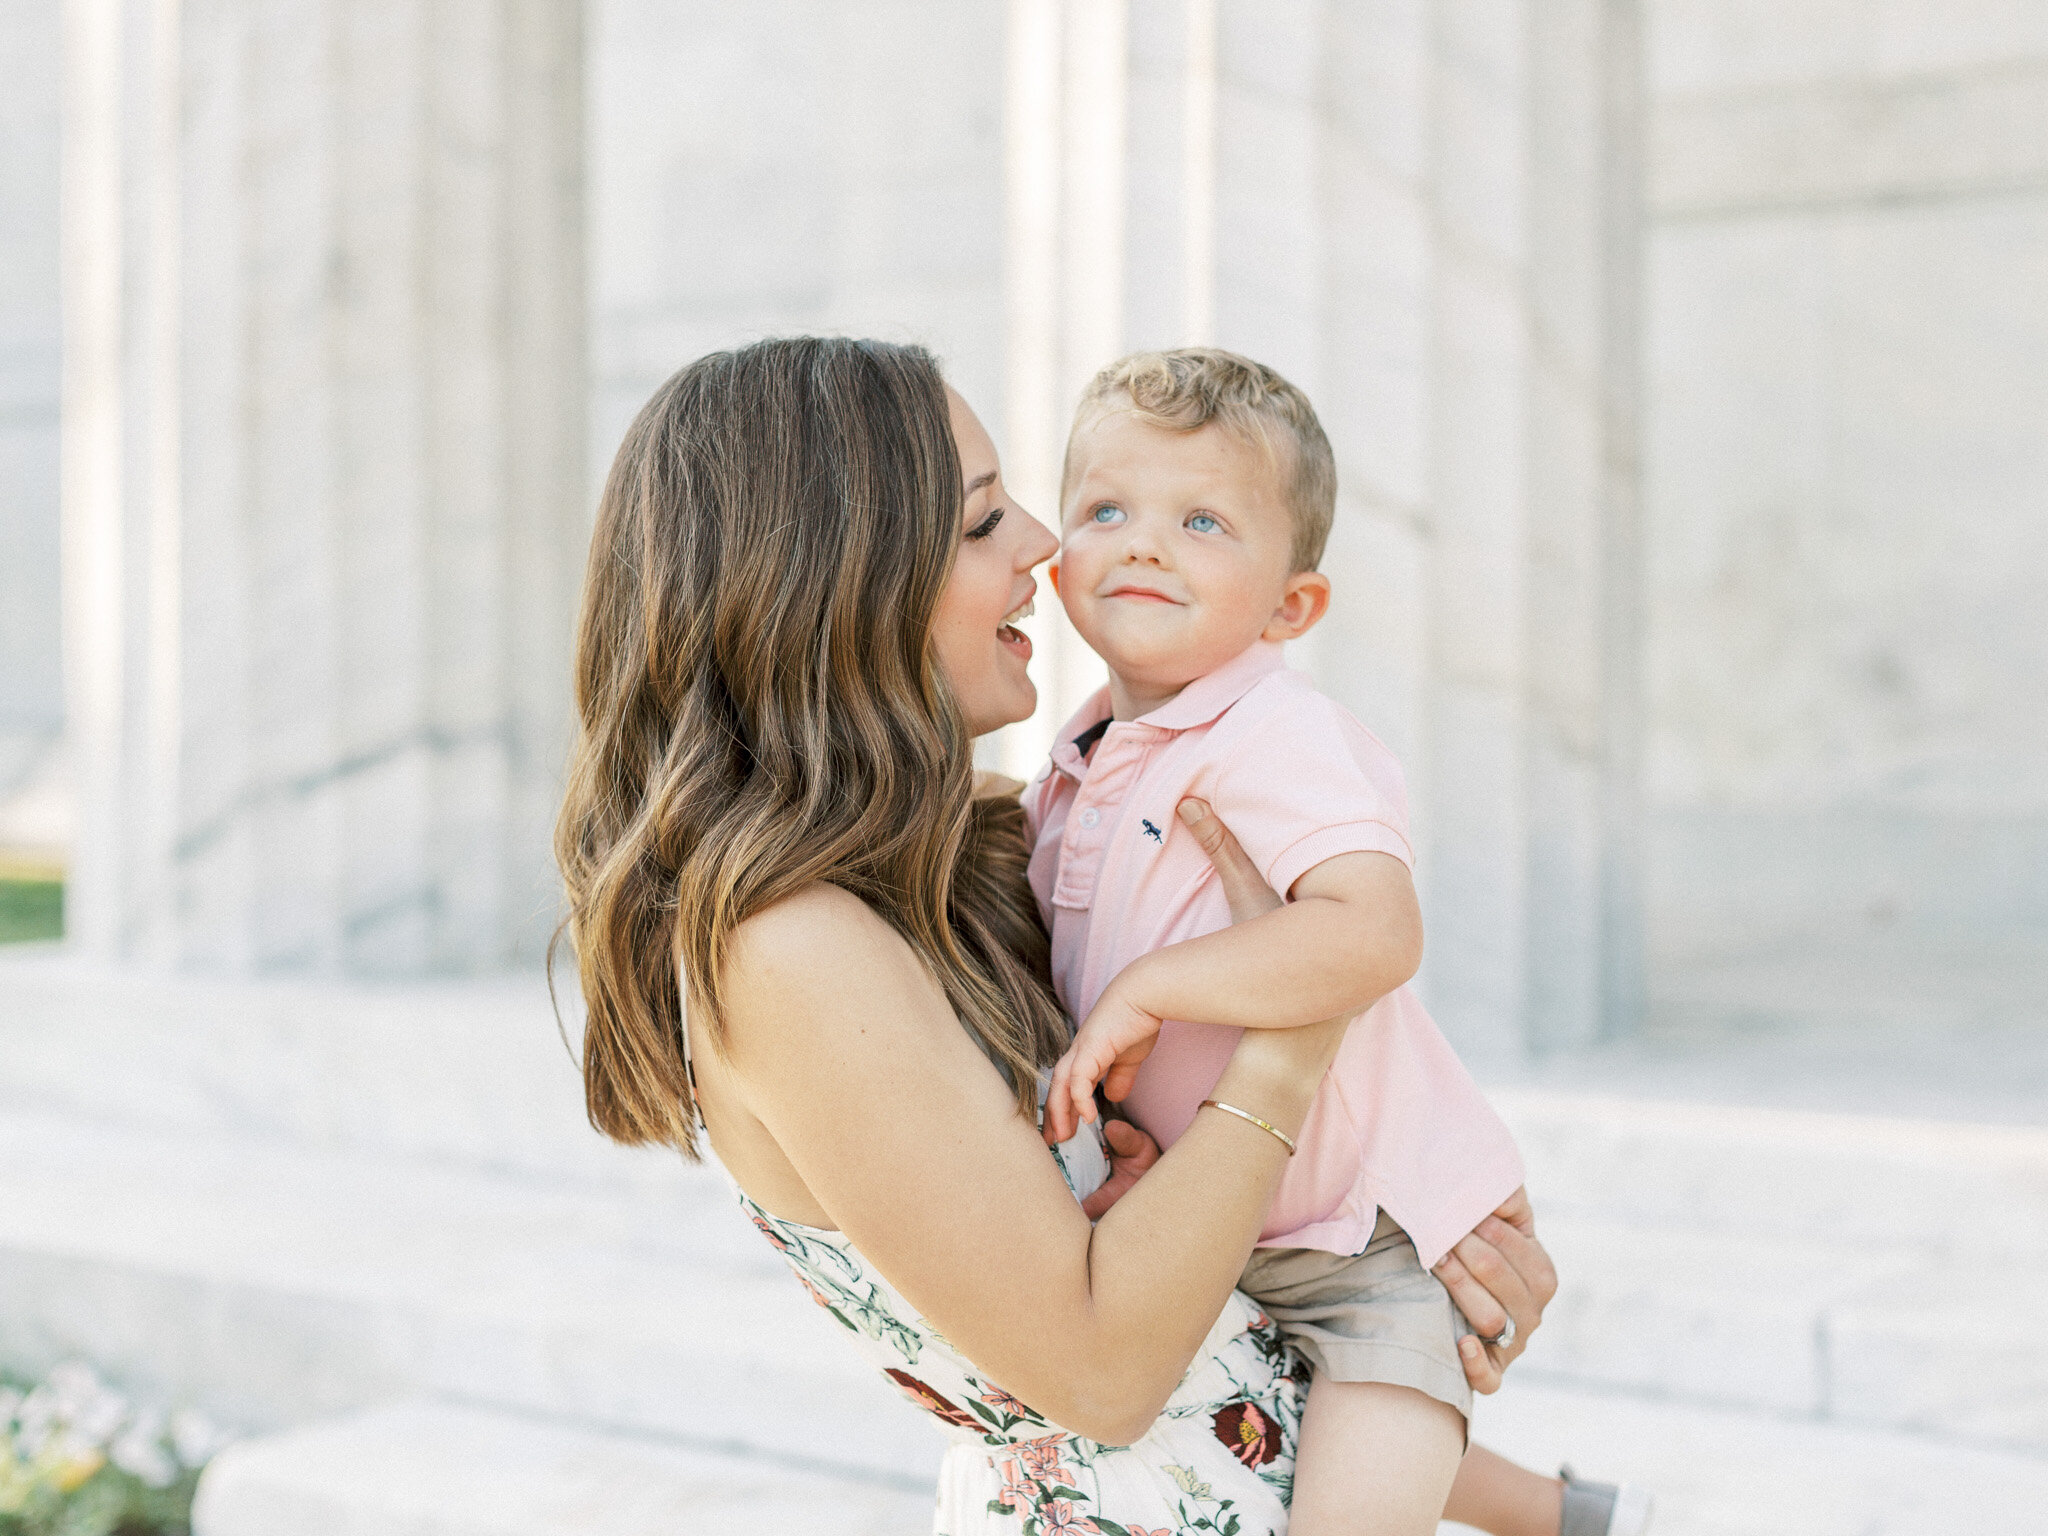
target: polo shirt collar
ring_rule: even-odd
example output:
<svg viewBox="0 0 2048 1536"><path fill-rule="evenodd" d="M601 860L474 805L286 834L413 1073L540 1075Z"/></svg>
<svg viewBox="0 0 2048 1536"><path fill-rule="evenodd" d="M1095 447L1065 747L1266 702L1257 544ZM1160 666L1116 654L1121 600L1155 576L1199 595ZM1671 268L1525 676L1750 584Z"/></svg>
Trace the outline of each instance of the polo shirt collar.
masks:
<svg viewBox="0 0 2048 1536"><path fill-rule="evenodd" d="M1211 723L1265 677L1285 667L1282 644L1260 640L1232 660L1188 684L1179 694L1158 708L1139 718L1137 722L1168 731L1182 731Z"/></svg>
<svg viewBox="0 0 2048 1536"><path fill-rule="evenodd" d="M1237 657L1191 683L1167 703L1132 722L1164 732L1178 732L1209 724L1232 706L1259 681L1286 666L1281 643L1258 641ZM1062 728L1051 749L1051 764L1078 781L1086 776L1087 765L1075 741L1090 730L1108 724L1110 713L1109 694L1106 686L1093 695Z"/></svg>

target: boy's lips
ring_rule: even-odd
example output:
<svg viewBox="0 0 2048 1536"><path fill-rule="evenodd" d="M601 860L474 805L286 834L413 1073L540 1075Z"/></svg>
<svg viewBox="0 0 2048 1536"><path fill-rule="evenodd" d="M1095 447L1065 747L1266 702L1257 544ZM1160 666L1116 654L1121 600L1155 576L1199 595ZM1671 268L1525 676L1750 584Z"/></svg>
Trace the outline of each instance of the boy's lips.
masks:
<svg viewBox="0 0 2048 1536"><path fill-rule="evenodd" d="M1114 587L1102 595L1106 599L1123 597L1179 606L1181 601L1155 589L1126 584Z"/></svg>

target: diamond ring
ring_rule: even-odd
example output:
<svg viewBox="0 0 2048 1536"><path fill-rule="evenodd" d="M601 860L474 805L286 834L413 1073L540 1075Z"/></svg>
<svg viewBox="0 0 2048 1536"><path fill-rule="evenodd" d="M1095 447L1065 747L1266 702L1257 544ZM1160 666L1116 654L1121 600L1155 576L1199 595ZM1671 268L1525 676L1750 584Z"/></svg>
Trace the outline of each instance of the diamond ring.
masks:
<svg viewBox="0 0 2048 1536"><path fill-rule="evenodd" d="M1513 1319L1509 1316L1506 1320L1503 1328L1499 1334L1483 1341L1494 1348L1504 1348L1515 1340L1517 1330Z"/></svg>

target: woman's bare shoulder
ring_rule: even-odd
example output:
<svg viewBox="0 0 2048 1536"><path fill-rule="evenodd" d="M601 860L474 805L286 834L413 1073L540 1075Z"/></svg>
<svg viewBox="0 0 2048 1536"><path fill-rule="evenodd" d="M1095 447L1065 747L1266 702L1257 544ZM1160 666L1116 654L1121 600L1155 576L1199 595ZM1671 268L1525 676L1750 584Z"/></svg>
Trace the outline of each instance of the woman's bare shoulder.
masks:
<svg viewBox="0 0 2048 1536"><path fill-rule="evenodd" d="M865 901L836 885L820 882L807 886L750 916L733 930L724 973L734 1001L744 1007L750 995L766 992L783 1002L834 990L849 975L869 974L877 967L893 972L899 963L920 974L922 970L905 940Z"/></svg>
<svg viewBox="0 0 2048 1536"><path fill-rule="evenodd" d="M871 923L887 931L887 926L864 900L834 884L818 880L749 915L734 931L736 936L744 935L751 945L777 945L802 938L862 930Z"/></svg>

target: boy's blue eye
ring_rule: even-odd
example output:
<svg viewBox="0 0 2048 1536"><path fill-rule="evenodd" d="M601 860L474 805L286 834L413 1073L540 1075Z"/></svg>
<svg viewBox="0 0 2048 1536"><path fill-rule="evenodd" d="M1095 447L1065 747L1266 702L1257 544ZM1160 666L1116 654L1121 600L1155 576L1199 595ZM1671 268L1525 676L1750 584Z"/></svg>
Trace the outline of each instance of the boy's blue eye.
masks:
<svg viewBox="0 0 2048 1536"><path fill-rule="evenodd" d="M1220 523L1211 515L1204 513L1197 513L1190 518L1187 525L1192 532L1205 533L1220 531Z"/></svg>
<svg viewBox="0 0 2048 1536"><path fill-rule="evenodd" d="M1114 504L1103 504L1095 508L1091 516L1094 523L1106 525L1122 522L1125 516L1124 510Z"/></svg>

